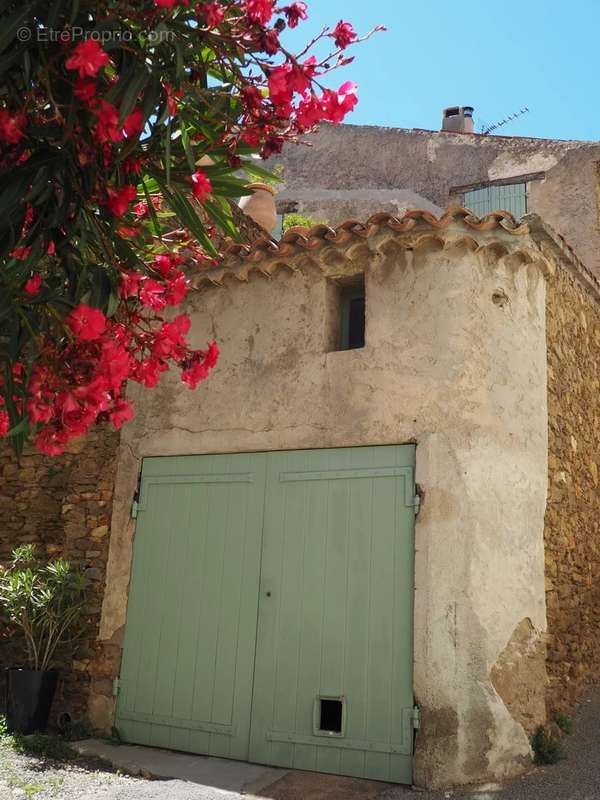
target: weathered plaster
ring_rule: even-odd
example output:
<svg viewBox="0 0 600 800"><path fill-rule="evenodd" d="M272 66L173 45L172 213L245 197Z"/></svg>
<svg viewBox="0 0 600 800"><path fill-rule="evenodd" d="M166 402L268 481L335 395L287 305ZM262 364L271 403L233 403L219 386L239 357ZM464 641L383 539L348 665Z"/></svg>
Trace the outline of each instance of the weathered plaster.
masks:
<svg viewBox="0 0 600 800"><path fill-rule="evenodd" d="M499 153L488 168L487 176L489 180L496 180L515 176L516 177L533 173L545 171L555 166L558 162L558 157L554 154L535 153L529 154L522 158L515 157L512 153L507 154L503 153Z"/></svg>
<svg viewBox="0 0 600 800"><path fill-rule="evenodd" d="M384 228L361 241L318 251L301 251L269 267L270 278L251 270L245 283L226 273L221 286L204 287L190 298L194 345L216 336L222 349L222 360L210 379L192 394L167 379L153 392L134 392L138 416L123 432L116 486L106 592L100 638L118 644L124 626L134 527L129 515L142 457L153 456L417 442L417 480L426 493L416 532L414 687L425 720L416 745L416 783L436 787L502 777L520 770L531 754L527 734L494 689L489 674L521 619L528 618L539 633L545 630L543 523L546 487L546 357L544 333L545 262L529 235L512 235L500 229L471 231L458 224L443 230L400 235ZM367 289L367 343L363 350L328 352L328 278L364 271ZM93 708L96 725L111 727L110 703L102 699Z"/></svg>

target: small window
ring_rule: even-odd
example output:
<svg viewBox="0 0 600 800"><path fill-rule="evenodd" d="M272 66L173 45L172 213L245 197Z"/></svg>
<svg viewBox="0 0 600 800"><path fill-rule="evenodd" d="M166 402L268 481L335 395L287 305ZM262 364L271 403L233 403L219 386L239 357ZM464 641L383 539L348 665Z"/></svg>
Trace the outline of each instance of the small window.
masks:
<svg viewBox="0 0 600 800"><path fill-rule="evenodd" d="M510 184L491 185L466 192L464 198L464 206L473 211L475 215L480 217L498 210L505 210L511 212L518 220L527 213L527 186L525 182Z"/></svg>
<svg viewBox="0 0 600 800"><path fill-rule="evenodd" d="M358 349L365 346L365 320L366 308L364 274L359 283L355 285L341 287L341 323L340 350Z"/></svg>
<svg viewBox="0 0 600 800"><path fill-rule="evenodd" d="M365 296L365 282L364 273L327 279L326 300L326 352L335 352L363 348L365 344L366 305Z"/></svg>
<svg viewBox="0 0 600 800"><path fill-rule="evenodd" d="M336 697L320 696L316 698L314 716L314 734L324 736L336 736L340 737L344 736L345 722L345 700L344 696Z"/></svg>

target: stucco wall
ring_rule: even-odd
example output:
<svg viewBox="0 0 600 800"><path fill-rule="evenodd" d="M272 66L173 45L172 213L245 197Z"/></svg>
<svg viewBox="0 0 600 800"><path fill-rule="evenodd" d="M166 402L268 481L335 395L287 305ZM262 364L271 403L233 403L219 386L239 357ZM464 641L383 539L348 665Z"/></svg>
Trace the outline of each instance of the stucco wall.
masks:
<svg viewBox="0 0 600 800"><path fill-rule="evenodd" d="M561 271L548 289L547 304L549 441L549 481L545 536L546 546L546 579L548 618L548 704L550 712L568 713L585 688L600 680L600 497L599 479L600 459L600 304L566 273Z"/></svg>
<svg viewBox="0 0 600 800"><path fill-rule="evenodd" d="M428 202L444 209L449 204L462 202L463 194L452 191L460 187L514 177L539 174L542 178L529 181L529 212L535 212L566 238L586 265L600 275L600 234L598 223L596 165L600 158L600 147L595 143L440 132L345 125L323 127L309 139L311 146L287 145L278 161L283 167L283 183L279 189L278 202L281 208L295 202L301 212L336 225L347 219L364 219L378 211L397 212L407 208L429 208Z"/></svg>
<svg viewBox="0 0 600 800"><path fill-rule="evenodd" d="M122 641L134 526L129 514L143 456L153 456L417 442L417 479L426 495L416 528L415 695L423 710L423 727L417 739L416 780L420 785L435 786L496 778L518 771L530 759L527 732L492 685L491 669L503 670L502 657L524 619L529 631L527 645L543 674L545 618L543 540L547 450L543 264L528 237L514 237L499 230L471 235L447 228L443 239L437 234L402 237L385 229L365 240L291 257L268 278L253 271L246 283L226 275L222 286L201 288L190 300L195 344L217 337L223 358L209 381L193 394L166 380L155 392L136 392L137 418L123 432L118 469L107 580L100 636L114 647ZM331 340L331 288L325 276L349 275L365 270L367 291L367 344L363 350L329 352ZM111 698L97 695L89 706L96 725L110 727ZM526 710L539 722L544 710L534 703Z"/></svg>

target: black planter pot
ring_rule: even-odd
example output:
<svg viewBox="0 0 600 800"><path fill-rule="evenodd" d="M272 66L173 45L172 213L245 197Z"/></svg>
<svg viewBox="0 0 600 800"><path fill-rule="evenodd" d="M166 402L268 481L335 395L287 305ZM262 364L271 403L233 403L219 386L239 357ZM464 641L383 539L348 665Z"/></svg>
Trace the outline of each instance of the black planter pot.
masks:
<svg viewBox="0 0 600 800"><path fill-rule="evenodd" d="M9 731L26 735L36 732L44 732L47 727L50 709L57 685L58 673L54 671L40 671L10 667L7 671L7 684L6 723Z"/></svg>

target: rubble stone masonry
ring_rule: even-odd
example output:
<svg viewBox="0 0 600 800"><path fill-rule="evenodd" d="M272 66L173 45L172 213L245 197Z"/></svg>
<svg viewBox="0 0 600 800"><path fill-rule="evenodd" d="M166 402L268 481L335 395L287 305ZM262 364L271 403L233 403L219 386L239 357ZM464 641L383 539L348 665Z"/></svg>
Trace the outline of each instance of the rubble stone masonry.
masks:
<svg viewBox="0 0 600 800"><path fill-rule="evenodd" d="M547 288L548 398L549 422L549 475L547 508L545 521L546 577L548 632L547 651L549 683L547 693L548 715L569 711L585 689L600 678L600 496L599 479L600 457L600 304L571 275L560 269Z"/></svg>
<svg viewBox="0 0 600 800"><path fill-rule="evenodd" d="M86 719L89 689L93 682L96 691L110 692L112 676L117 671L112 661L120 655L99 646L96 640L105 581L105 567L107 559L118 434L104 427L98 427L86 437L71 443L68 453L56 458L46 458L31 448L26 450L18 462L12 450L4 445L0 450L0 562L5 563L16 546L27 543L36 543L41 554L50 557L63 556L83 566L89 579L89 604L85 618L86 634L77 651L75 660L62 665L61 678L53 711L54 720L61 711L68 711L73 721L82 722ZM23 664L23 641L8 636L6 631L0 633L0 666ZM0 685L0 715L6 694Z"/></svg>

